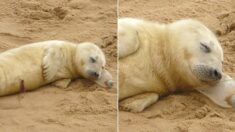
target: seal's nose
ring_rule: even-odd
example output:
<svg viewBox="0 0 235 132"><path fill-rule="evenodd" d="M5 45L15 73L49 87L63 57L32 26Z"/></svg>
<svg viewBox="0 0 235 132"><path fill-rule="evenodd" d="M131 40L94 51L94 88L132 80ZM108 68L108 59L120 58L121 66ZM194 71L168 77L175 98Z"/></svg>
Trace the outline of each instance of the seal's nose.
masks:
<svg viewBox="0 0 235 132"><path fill-rule="evenodd" d="M222 74L216 69L213 69L211 72L212 78L216 80L220 80L222 78Z"/></svg>

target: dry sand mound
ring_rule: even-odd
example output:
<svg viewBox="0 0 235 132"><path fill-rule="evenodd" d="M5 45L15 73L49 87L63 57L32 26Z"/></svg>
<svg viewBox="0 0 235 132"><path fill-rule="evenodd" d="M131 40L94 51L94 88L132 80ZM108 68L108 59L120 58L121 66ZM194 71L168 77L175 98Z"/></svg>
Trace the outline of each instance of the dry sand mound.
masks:
<svg viewBox="0 0 235 132"><path fill-rule="evenodd" d="M120 131L127 132L125 131L132 132L235 132L235 111L231 109L224 109L219 107L202 95L196 92L188 92L186 93L179 93L163 98L157 103L152 106L142 113L136 114L120 111ZM167 23L184 18L194 18L198 19L204 23L217 34L220 41L223 47L225 55L224 66L224 71L235 77L235 0L141 0L134 0L130 1L120 0L120 17L133 17L140 18Z"/></svg>
<svg viewBox="0 0 235 132"><path fill-rule="evenodd" d="M66 40L74 42L92 41L99 45L104 51L107 56L107 62L108 68L116 80L116 4L116 0L19 0L0 1L0 50L2 51L28 43L33 42L55 39ZM110 132L116 130L116 89L104 89L89 81L83 79L79 79L73 83L68 89L61 89L49 86L30 92L28 92L23 95L15 95L0 98L0 131L9 132L24 132L28 131L33 132L73 132L77 131L86 132L94 131Z"/></svg>

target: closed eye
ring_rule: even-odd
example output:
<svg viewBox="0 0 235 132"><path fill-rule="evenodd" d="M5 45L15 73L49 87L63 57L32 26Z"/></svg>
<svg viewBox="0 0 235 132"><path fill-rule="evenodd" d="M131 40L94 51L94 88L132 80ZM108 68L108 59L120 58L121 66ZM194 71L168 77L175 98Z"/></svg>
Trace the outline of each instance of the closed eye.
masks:
<svg viewBox="0 0 235 132"><path fill-rule="evenodd" d="M200 43L200 48L203 52L208 53L212 52L211 51L211 49L205 44L201 42Z"/></svg>
<svg viewBox="0 0 235 132"><path fill-rule="evenodd" d="M96 59L92 57L90 57L90 59L91 63L95 63L96 61Z"/></svg>

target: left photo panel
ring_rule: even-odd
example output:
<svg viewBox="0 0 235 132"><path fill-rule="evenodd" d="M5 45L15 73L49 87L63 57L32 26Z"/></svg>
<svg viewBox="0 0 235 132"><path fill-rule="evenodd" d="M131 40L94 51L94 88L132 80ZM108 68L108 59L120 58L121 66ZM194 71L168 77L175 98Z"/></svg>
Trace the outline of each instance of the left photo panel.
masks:
<svg viewBox="0 0 235 132"><path fill-rule="evenodd" d="M117 0L20 0L22 1L9 0L0 2L0 97L0 125L1 131L8 132L73 132L77 131L84 132L113 132L117 131L117 38L116 32L117 28Z"/></svg>

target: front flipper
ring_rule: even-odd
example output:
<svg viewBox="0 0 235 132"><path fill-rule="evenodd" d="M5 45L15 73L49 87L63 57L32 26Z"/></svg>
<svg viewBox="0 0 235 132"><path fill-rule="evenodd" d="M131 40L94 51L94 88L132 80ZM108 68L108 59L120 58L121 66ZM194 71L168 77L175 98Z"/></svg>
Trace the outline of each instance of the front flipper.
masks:
<svg viewBox="0 0 235 132"><path fill-rule="evenodd" d="M54 78L58 72L60 67L61 67L62 63L62 59L63 60L61 56L60 48L58 47L52 46L48 46L50 47L45 48L44 55L42 62L42 69L43 77L46 81L51 82L49 81L53 81Z"/></svg>
<svg viewBox="0 0 235 132"><path fill-rule="evenodd" d="M118 24L118 37L119 35L118 42L118 53L120 58L125 57L133 53L138 50L139 46L138 32L136 31L135 26L132 25L131 21L133 21L132 19L119 19ZM137 20L133 20L135 21Z"/></svg>
<svg viewBox="0 0 235 132"><path fill-rule="evenodd" d="M159 95L155 93L146 93L138 95L125 99L119 103L119 106L121 110L123 110L133 112L141 112L146 108L153 104L153 103L157 102L158 98L159 100Z"/></svg>
<svg viewBox="0 0 235 132"><path fill-rule="evenodd" d="M196 90L210 98L213 102L222 107L228 108L235 107L235 80L234 80L230 77L227 75L225 75L221 81L217 84L215 86L207 87L196 88Z"/></svg>
<svg viewBox="0 0 235 132"><path fill-rule="evenodd" d="M52 85L57 87L62 88L64 89L68 87L71 82L71 79L62 79L57 81L53 83L52 84Z"/></svg>

